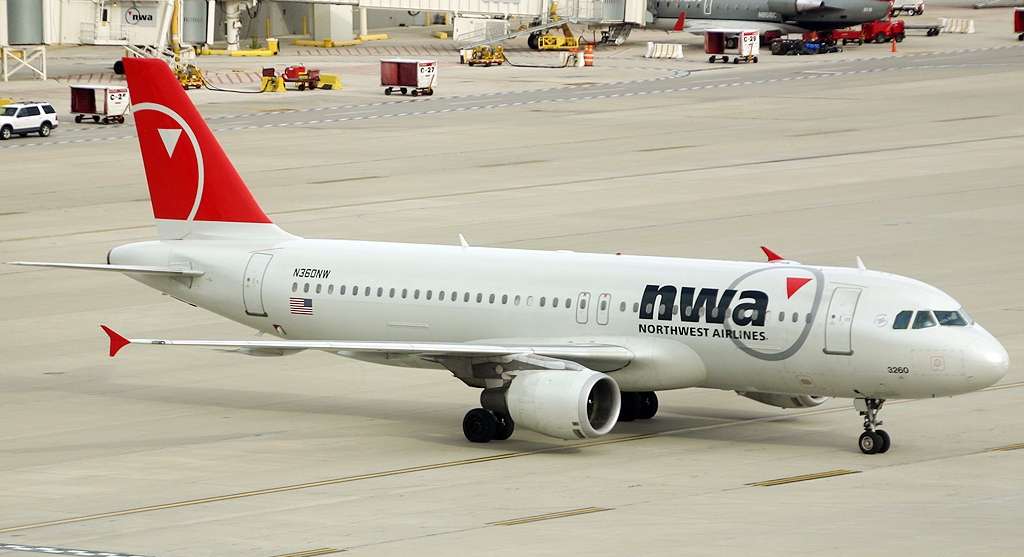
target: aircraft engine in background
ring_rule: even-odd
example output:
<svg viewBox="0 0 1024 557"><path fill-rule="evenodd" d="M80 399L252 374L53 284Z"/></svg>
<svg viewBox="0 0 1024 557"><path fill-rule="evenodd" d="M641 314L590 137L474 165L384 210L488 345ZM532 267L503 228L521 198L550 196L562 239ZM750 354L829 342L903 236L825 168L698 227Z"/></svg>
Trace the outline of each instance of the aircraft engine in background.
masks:
<svg viewBox="0 0 1024 557"><path fill-rule="evenodd" d="M824 0L769 0L768 5L770 10L778 13L784 16L791 16L808 12L824 8L825 4Z"/></svg>
<svg viewBox="0 0 1024 557"><path fill-rule="evenodd" d="M805 395L795 395L771 393L753 392L736 392L740 395L765 404L782 408L802 408L818 406L826 401L829 397Z"/></svg>
<svg viewBox="0 0 1024 557"><path fill-rule="evenodd" d="M511 382L506 393L506 402L509 415L517 426L560 439L595 438L610 432L617 422L621 404L621 396L616 382L608 375L590 370L571 371L549 371L541 370L520 372Z"/></svg>

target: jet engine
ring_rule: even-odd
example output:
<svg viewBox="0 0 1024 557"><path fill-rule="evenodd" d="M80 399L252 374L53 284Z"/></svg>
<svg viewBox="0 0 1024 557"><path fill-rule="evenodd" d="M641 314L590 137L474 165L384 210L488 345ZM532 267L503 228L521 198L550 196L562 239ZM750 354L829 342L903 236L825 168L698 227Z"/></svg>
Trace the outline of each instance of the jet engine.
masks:
<svg viewBox="0 0 1024 557"><path fill-rule="evenodd" d="M769 0L768 5L770 10L778 13L784 16L791 16L824 8L825 4L824 0Z"/></svg>
<svg viewBox="0 0 1024 557"><path fill-rule="evenodd" d="M505 399L509 415L517 426L560 439L592 438L601 436L611 431L617 422L621 403L621 396L616 382L608 375L590 370L570 371L553 371L541 370L519 372L510 384Z"/></svg>
<svg viewBox="0 0 1024 557"><path fill-rule="evenodd" d="M800 408L813 407L823 403L829 398L821 396L780 394L774 393L750 392L736 392L740 395L765 404L782 408Z"/></svg>

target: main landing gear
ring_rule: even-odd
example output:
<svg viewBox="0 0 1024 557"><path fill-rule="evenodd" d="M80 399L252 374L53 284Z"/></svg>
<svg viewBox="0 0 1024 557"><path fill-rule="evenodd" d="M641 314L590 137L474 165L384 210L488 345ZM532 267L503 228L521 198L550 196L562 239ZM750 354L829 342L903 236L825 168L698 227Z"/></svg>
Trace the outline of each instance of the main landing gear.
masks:
<svg viewBox="0 0 1024 557"><path fill-rule="evenodd" d="M876 428L884 423L876 418L885 400L884 399L866 398L859 398L855 401L855 407L864 418L864 432L859 439L859 446L861 451L866 454L884 453L889 450L891 443L889 435L883 430Z"/></svg>
<svg viewBox="0 0 1024 557"><path fill-rule="evenodd" d="M475 408L467 413L463 421L463 428L465 436L470 442L479 443L484 443L494 440L506 440L511 436L514 430L514 423L511 417L483 408Z"/></svg>
<svg viewBox="0 0 1024 557"><path fill-rule="evenodd" d="M621 404L618 422L629 422L639 419L650 419L654 417L658 410L658 401L656 393L652 392L621 392Z"/></svg>

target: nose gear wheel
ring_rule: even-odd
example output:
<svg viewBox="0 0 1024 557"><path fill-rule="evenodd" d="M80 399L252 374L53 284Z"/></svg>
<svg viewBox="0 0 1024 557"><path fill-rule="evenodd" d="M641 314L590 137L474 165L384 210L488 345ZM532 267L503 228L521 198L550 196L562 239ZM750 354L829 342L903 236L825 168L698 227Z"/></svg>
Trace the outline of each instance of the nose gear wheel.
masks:
<svg viewBox="0 0 1024 557"><path fill-rule="evenodd" d="M883 425L882 421L877 419L877 415L885 401L884 399L866 398L855 399L855 407L864 418L864 432L859 439L860 450L865 454L884 453L889 450L891 443L889 435L883 430L876 428Z"/></svg>

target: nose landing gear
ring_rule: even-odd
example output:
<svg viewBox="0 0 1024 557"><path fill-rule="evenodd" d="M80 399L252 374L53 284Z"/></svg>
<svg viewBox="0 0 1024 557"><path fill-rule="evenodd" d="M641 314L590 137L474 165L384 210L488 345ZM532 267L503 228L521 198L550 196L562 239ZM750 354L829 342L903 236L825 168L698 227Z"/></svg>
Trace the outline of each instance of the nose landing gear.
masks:
<svg viewBox="0 0 1024 557"><path fill-rule="evenodd" d="M889 450L891 443L889 435L883 430L877 429L877 426L884 425L882 421L877 419L877 415L885 401L884 399L866 398L854 399L855 407L864 418L864 432L859 439L860 450L865 454L884 453Z"/></svg>

